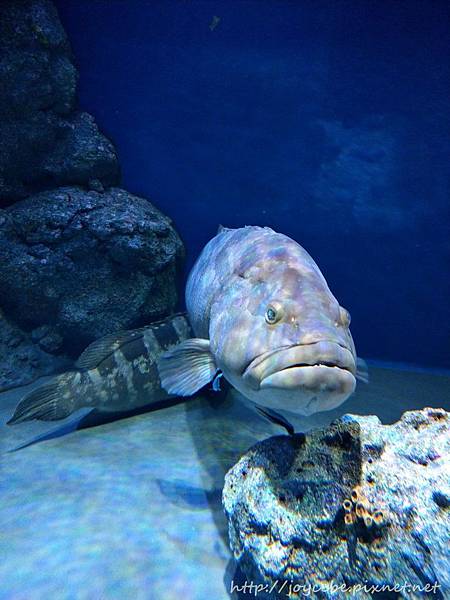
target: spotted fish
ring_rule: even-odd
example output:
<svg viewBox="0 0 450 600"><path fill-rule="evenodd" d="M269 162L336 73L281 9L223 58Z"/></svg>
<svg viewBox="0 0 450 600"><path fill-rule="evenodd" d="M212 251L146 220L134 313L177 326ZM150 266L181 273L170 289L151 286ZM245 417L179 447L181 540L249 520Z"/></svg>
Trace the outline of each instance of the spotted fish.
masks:
<svg viewBox="0 0 450 600"><path fill-rule="evenodd" d="M189 396L221 374L247 398L264 407L266 415L275 414L273 410L284 409L304 416L331 409L345 401L354 391L358 374L355 348L349 328L350 316L334 297L317 265L308 253L294 240L267 227L248 226L240 229L221 229L202 251L189 276L186 288L186 303L188 316L196 337L185 341L160 356L158 366L162 385L168 393Z"/></svg>
<svg viewBox="0 0 450 600"><path fill-rule="evenodd" d="M161 353L192 336L191 328L184 314L179 314L172 317L139 329L123 331L103 337L90 345L81 355L76 364L77 369L59 375L30 393L20 402L8 424L13 424L34 419L49 421L64 419L82 407L90 407L107 412L117 412L130 410L167 399L170 395L161 387L156 362Z"/></svg>

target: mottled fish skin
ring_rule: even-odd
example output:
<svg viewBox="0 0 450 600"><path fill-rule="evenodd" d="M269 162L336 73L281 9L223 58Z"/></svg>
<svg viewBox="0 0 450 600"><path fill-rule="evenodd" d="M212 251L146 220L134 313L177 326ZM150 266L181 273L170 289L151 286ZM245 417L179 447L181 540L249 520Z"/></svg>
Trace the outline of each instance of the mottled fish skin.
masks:
<svg viewBox="0 0 450 600"><path fill-rule="evenodd" d="M34 390L21 401L8 424L12 424L32 419L49 420L57 420L65 418L79 408L90 407L107 412L126 411L165 400L171 396L161 387L156 362L160 354L192 336L192 331L184 313L172 317L139 329L112 334L95 342L85 350L78 360L79 369L58 375L42 386Z"/></svg>
<svg viewBox="0 0 450 600"><path fill-rule="evenodd" d="M356 361L355 347L349 330L350 316L340 305L329 289L325 279L311 256L294 240L267 227L248 226L240 229L223 229L207 244L190 273L186 288L186 303L189 319L196 336L210 340L210 350L216 365L232 385L248 398L270 408L287 410L305 415L334 408L343 402L355 389ZM279 320L274 324L267 323L267 311L269 306L275 307Z"/></svg>
<svg viewBox="0 0 450 600"><path fill-rule="evenodd" d="M120 345L94 368L86 370L83 374L86 380L84 395L88 400L88 405L104 411L116 411L132 409L168 398L169 394L161 387L156 362L161 353L190 337L191 330L185 316L178 316L143 328L136 331L136 336Z"/></svg>

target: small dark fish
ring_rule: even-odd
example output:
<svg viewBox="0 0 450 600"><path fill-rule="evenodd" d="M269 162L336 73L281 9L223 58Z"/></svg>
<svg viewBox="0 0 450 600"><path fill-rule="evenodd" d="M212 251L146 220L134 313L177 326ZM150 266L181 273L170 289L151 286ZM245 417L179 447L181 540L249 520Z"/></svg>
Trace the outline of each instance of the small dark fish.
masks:
<svg viewBox="0 0 450 600"><path fill-rule="evenodd" d="M22 399L8 423L10 425L34 419L46 421L54 421L64 419L82 407L88 407L107 412L121 412L156 403L171 397L161 386L156 362L160 354L192 336L191 328L184 314L179 314L139 329L123 331L108 335L92 343L81 355L76 364L77 369L61 374L31 392Z"/></svg>
<svg viewBox="0 0 450 600"><path fill-rule="evenodd" d="M214 31L220 22L220 17L216 15L214 15L211 22L209 26L210 31Z"/></svg>

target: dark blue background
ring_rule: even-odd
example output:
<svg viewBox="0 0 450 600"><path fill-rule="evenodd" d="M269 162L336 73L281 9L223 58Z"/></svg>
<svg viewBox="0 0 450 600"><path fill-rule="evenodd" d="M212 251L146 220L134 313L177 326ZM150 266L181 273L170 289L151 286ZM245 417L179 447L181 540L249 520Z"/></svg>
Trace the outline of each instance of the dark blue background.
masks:
<svg viewBox="0 0 450 600"><path fill-rule="evenodd" d="M233 227L248 224L268 225L295 238L314 256L340 302L351 311L357 348L362 356L437 366L450 366L450 232L449 225L450 121L450 3L437 1L377 2L227 0L217 1L59 0L56 4L73 46L75 61L80 71L80 105L95 116L101 128L117 144L125 189L147 197L173 219L187 246L189 265L220 224ZM214 15L221 18L215 29L209 29Z"/></svg>

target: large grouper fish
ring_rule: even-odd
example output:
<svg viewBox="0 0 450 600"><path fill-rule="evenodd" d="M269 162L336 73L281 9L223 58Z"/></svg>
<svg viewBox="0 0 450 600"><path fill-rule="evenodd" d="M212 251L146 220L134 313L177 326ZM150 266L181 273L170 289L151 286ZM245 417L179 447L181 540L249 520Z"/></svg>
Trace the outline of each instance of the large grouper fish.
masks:
<svg viewBox="0 0 450 600"><path fill-rule="evenodd" d="M206 245L190 273L186 288L186 305L189 319L196 337L186 340L160 356L158 366L162 386L171 394L189 396L222 374L226 380L248 399L277 415L276 410L283 410L302 415L333 409L346 400L355 390L357 374L357 360L354 343L349 328L351 315L337 301L317 265L308 253L294 240L267 227L247 226L239 229L219 228L218 234Z"/></svg>

